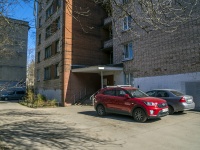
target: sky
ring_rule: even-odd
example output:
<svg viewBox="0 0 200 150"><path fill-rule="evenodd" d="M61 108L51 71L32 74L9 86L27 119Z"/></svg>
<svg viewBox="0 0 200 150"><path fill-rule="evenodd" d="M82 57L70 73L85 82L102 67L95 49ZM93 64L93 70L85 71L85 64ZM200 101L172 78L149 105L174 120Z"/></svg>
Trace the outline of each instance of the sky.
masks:
<svg viewBox="0 0 200 150"><path fill-rule="evenodd" d="M28 60L32 58L30 57L34 57L35 41L36 30L35 29L35 25L34 8L34 0L30 0L32 1L29 3L25 3L21 0L19 0L19 4L13 6L10 11L9 17L16 19L27 21L29 22L30 30L29 28L28 37Z"/></svg>

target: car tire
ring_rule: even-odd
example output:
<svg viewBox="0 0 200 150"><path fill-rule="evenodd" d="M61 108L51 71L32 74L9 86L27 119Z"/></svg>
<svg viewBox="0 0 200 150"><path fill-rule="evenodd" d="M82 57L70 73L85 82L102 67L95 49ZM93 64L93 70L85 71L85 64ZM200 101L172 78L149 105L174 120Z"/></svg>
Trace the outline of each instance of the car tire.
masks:
<svg viewBox="0 0 200 150"><path fill-rule="evenodd" d="M5 97L4 100L7 101L8 99L9 98Z"/></svg>
<svg viewBox="0 0 200 150"><path fill-rule="evenodd" d="M98 105L96 109L97 113L99 116L103 116L106 115L105 109L103 105Z"/></svg>
<svg viewBox="0 0 200 150"><path fill-rule="evenodd" d="M135 121L140 122L145 122L147 120L147 116L144 110L140 108L138 108L134 110L133 113L133 117Z"/></svg>
<svg viewBox="0 0 200 150"><path fill-rule="evenodd" d="M179 113L184 113L184 109L183 111L179 111Z"/></svg>
<svg viewBox="0 0 200 150"><path fill-rule="evenodd" d="M174 113L174 108L172 106L168 106L169 110L169 115L175 114Z"/></svg>

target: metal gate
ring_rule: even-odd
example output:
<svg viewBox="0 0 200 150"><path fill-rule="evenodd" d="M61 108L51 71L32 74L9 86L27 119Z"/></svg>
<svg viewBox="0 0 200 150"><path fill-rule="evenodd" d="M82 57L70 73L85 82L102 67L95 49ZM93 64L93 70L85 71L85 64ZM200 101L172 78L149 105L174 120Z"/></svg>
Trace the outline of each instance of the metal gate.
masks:
<svg viewBox="0 0 200 150"><path fill-rule="evenodd" d="M195 104L195 108L200 110L200 82L186 82L185 85L186 94L191 95L193 96Z"/></svg>

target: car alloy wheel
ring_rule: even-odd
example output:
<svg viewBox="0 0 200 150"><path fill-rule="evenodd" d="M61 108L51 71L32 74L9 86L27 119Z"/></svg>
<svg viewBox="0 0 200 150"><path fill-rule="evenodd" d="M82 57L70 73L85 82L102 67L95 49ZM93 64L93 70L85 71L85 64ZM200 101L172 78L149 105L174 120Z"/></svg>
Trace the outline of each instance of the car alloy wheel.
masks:
<svg viewBox="0 0 200 150"><path fill-rule="evenodd" d="M105 113L105 109L104 106L100 105L98 105L97 108L97 113L99 116L103 116L107 113Z"/></svg>
<svg viewBox="0 0 200 150"><path fill-rule="evenodd" d="M8 99L6 96L5 98L6 102Z"/></svg>
<svg viewBox="0 0 200 150"><path fill-rule="evenodd" d="M138 122L145 122L147 119L147 117L143 109L139 108L135 109L137 110L134 110L133 114L134 120L136 120Z"/></svg>

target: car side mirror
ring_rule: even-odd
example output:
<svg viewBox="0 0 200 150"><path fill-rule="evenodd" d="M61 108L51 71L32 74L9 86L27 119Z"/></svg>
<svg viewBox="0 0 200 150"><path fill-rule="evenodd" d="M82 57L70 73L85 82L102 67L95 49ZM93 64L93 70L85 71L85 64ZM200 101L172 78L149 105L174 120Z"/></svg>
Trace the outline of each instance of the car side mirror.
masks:
<svg viewBox="0 0 200 150"><path fill-rule="evenodd" d="M124 96L126 99L130 99L131 97L127 94L124 95Z"/></svg>

